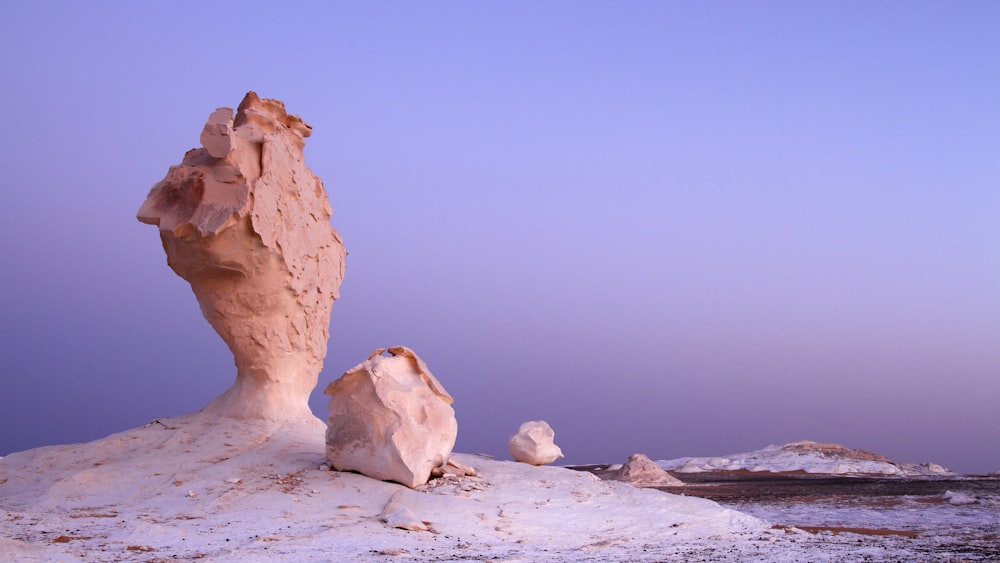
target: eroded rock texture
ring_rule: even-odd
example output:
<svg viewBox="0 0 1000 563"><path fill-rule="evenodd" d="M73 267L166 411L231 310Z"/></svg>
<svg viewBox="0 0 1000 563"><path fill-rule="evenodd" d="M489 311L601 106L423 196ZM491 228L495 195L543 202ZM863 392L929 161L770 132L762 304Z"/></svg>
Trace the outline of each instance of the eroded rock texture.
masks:
<svg viewBox="0 0 1000 563"><path fill-rule="evenodd" d="M614 475L614 479L626 482L638 487L677 486L684 484L664 470L647 456L641 453L637 453L630 456L628 462L621 467Z"/></svg>
<svg viewBox="0 0 1000 563"><path fill-rule="evenodd" d="M327 459L334 468L344 471L355 471L377 479L398 482L411 488L428 482L432 471L447 464L457 436L457 423L452 406L453 399L414 352L404 347L393 347L384 355L385 349L376 349L366 361L353 368L327 386L324 392L330 396L326 447Z"/></svg>
<svg viewBox="0 0 1000 563"><path fill-rule="evenodd" d="M330 312L343 278L345 251L338 233L330 226L331 208L322 183L305 164L302 148L312 129L298 117L287 113L281 101L261 98L250 91L242 101L234 118L232 108L220 108L211 114L200 136L203 147L188 151L181 164L170 168L166 177L154 186L136 215L139 221L158 226L170 268L190 283L205 317L231 349L238 370L234 385L205 408L226 416L279 419L308 414L308 398L317 381L327 349Z"/></svg>
<svg viewBox="0 0 1000 563"><path fill-rule="evenodd" d="M554 442L554 431L546 421L529 421L521 424L517 432L508 440L508 450L516 461L536 465L545 465L563 457L561 450Z"/></svg>

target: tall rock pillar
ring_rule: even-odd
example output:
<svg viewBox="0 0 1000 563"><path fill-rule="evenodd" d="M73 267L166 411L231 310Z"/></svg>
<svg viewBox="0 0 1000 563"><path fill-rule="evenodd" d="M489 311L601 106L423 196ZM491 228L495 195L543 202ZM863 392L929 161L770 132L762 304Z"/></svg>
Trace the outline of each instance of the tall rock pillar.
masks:
<svg viewBox="0 0 1000 563"><path fill-rule="evenodd" d="M337 232L330 226L331 208L321 181L305 164L302 150L312 128L298 117L287 113L281 101L262 99L250 91L242 101L234 118L232 108L220 108L211 114L201 134L202 147L188 151L181 164L170 168L165 178L154 185L136 217L142 222L158 226L169 266L190 284L206 319L232 350L238 372L234 385L203 409L223 416L279 420L309 413L308 398L318 379L327 348L330 312L344 274L345 249Z"/></svg>

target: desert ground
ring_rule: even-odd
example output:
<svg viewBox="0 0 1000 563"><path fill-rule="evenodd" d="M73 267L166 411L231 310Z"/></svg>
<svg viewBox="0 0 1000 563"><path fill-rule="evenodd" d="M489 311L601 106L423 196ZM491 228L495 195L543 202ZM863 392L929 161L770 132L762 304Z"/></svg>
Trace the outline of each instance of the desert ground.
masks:
<svg viewBox="0 0 1000 563"><path fill-rule="evenodd" d="M779 477L710 482L711 475L700 474L678 489L663 491L603 480L591 472L551 466L539 467L477 455L455 454L453 459L476 470L476 476L444 476L414 489L353 473L324 470L323 422L314 418L273 426L189 415L164 419L90 443L43 447L0 458L0 559L7 561L324 561L345 560L386 561L996 561L1000 516L994 479L986 490L953 478L946 486L965 490L967 504L947 503L939 491L947 483L915 483Z"/></svg>

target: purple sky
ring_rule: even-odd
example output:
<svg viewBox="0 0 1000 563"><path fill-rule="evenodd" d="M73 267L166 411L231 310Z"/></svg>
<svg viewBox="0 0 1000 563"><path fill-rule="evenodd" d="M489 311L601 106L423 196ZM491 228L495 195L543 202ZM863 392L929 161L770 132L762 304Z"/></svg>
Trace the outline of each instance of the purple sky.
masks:
<svg viewBox="0 0 1000 563"><path fill-rule="evenodd" d="M622 461L639 450L656 459L746 451L803 438L874 450L901 461L933 461L963 472L1000 471L1000 9L1000 2L504 2L294 3L292 8L246 2L11 2L0 13L0 67L5 121L0 139L0 454L36 446L87 440L201 407L233 381L232 355L204 320L187 284L169 270L155 230L133 218L151 186L197 142L210 111L238 104L247 89L281 100L315 129L306 148L307 163L326 183L338 228L350 253L341 298L333 309L330 351L311 405L325 419L324 386L379 347L402 344L416 350L457 401L458 450L506 456L506 439L523 420L547 419L570 463Z"/></svg>

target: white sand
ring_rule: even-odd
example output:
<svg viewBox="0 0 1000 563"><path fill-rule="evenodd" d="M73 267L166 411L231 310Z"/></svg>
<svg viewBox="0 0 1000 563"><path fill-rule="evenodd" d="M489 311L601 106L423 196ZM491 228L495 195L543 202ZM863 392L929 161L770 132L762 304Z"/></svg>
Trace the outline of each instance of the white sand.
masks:
<svg viewBox="0 0 1000 563"><path fill-rule="evenodd" d="M0 561L346 561L350 560L499 561L815 561L927 559L924 546L906 538L882 538L852 534L816 535L772 529L768 522L703 499L640 489L559 467L537 467L457 453L454 459L479 471L476 477L438 479L417 490L351 473L322 470L324 424L312 417L278 426L194 415L165 419L90 443L47 447L12 454L0 460Z"/></svg>
<svg viewBox="0 0 1000 563"><path fill-rule="evenodd" d="M731 541L775 533L762 521L702 499L677 496L599 480L592 475L556 467L536 467L457 453L455 459L478 470L477 477L444 478L417 490L355 474L319 470L323 460L323 424L317 419L303 420L276 428L229 419L214 422L201 415L189 415L157 422L86 444L47 447L9 455L0 461L0 504L3 510L1 552L17 560L145 561L158 558L293 561L404 556L408 559L514 559L548 557L575 559L590 555L595 559L667 555L692 542ZM424 532L398 529L392 525L426 528Z"/></svg>

